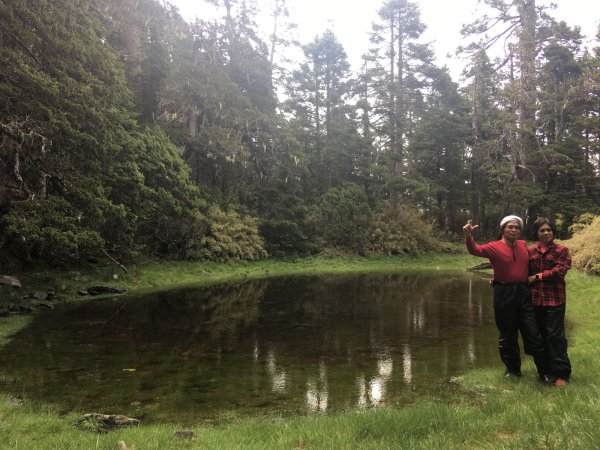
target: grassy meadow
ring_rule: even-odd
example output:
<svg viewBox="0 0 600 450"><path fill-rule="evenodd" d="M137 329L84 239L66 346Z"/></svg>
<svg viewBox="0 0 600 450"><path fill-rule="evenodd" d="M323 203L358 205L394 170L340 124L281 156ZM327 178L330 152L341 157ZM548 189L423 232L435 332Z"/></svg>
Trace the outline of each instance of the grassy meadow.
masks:
<svg viewBox="0 0 600 450"><path fill-rule="evenodd" d="M568 305L567 309L569 353L573 366L572 382L564 388L546 387L537 382L534 365L529 357L525 359L522 380L516 381L503 379L501 361L492 369L470 371L447 382L454 395L443 398L424 398L404 408L387 407L335 414L321 414L288 418L274 416L240 419L233 414L211 423L199 423L191 428L195 436L193 440L180 439L173 434L182 428L177 424L145 425L100 434L82 431L73 425L80 414L60 410L52 405L33 402L24 397L22 404L12 398L14 393L0 392L0 449L116 449L120 440L137 450L152 449L424 449L583 449L600 448L600 389L598 379L600 360L597 356L597 344L600 340L600 278L572 271L568 275ZM53 286L58 294L71 298L69 292L94 284L126 286L133 293L247 278L256 278L301 273L383 272L418 268L424 270L463 270L484 260L464 255L427 254L419 256L368 258L313 258L284 261L267 261L230 266L213 264L177 263L153 263L119 272L112 266L101 271L29 274L20 276L25 286ZM28 316L0 317L0 345L6 343L12 334L28 323ZM0 386L3 375L0 365Z"/></svg>

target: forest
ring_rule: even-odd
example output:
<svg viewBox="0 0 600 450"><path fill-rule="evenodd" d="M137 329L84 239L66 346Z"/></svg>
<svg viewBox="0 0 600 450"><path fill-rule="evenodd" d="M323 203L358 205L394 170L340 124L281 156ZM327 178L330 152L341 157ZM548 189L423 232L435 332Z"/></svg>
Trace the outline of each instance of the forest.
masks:
<svg viewBox="0 0 600 450"><path fill-rule="evenodd" d="M456 50L468 60L461 84L435 63L432 46L420 38L425 29L416 1L386 0L381 5L360 70L353 73L345 50L331 30L324 30L309 43L299 44L287 34L295 19L287 13L285 0L272 2L272 35L264 41L256 23L257 5L246 0L210 0L221 12L221 19L185 21L173 5L155 0L0 0L0 269L7 270L41 264L67 266L103 260L130 261L143 257L224 262L321 253L371 255L388 255L444 249L444 243L456 238L468 217L480 224L484 237L494 237L500 216L519 213L530 224L541 215L556 220L561 237L566 239L584 215L600 215L600 29L591 48L585 48L580 28L554 18L551 10L531 0L483 0L494 13L464 25L462 32L471 44ZM300 46L300 60L283 60L291 46ZM490 48L502 41L505 50L501 56L490 56Z"/></svg>

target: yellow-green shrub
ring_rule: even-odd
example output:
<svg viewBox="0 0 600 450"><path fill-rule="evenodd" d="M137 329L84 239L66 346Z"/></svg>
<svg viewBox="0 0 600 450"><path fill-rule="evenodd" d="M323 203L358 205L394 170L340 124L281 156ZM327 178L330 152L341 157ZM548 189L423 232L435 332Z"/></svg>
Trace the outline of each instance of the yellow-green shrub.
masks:
<svg viewBox="0 0 600 450"><path fill-rule="evenodd" d="M439 240L434 235L433 226L424 221L417 211L407 208L393 208L390 203L385 202L380 205L373 218L363 246L365 254L382 254L393 255L419 252L429 250L439 250L440 246Z"/></svg>
<svg viewBox="0 0 600 450"><path fill-rule="evenodd" d="M258 233L258 220L252 216L241 215L234 211L224 211L216 206L211 206L207 212L208 226L208 232L197 242L190 243L188 254L191 259L201 259L219 262L232 262L244 260L256 260L267 257L267 253L264 247L264 241Z"/></svg>
<svg viewBox="0 0 600 450"><path fill-rule="evenodd" d="M573 261L573 267L586 273L600 275L600 216L594 216L590 214L584 214L570 227L570 231L574 233L571 239L564 242L571 252Z"/></svg>

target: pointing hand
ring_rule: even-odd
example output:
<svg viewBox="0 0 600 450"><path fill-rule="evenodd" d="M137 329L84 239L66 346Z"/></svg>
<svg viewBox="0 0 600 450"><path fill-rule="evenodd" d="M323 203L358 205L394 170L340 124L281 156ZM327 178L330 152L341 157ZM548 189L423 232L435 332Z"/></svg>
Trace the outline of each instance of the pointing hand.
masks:
<svg viewBox="0 0 600 450"><path fill-rule="evenodd" d="M473 226L471 218L467 222L467 224L463 226L464 235L468 237L472 235L472 232L476 230L479 226L480 225L474 225Z"/></svg>

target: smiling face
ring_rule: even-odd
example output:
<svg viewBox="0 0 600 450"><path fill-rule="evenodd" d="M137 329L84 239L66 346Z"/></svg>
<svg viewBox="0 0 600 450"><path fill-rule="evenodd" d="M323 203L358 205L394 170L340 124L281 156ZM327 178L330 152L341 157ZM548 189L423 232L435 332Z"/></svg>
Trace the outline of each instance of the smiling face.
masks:
<svg viewBox="0 0 600 450"><path fill-rule="evenodd" d="M551 227L549 224L545 223L538 230L537 235L538 239L542 245L547 245L552 242L553 238L553 232Z"/></svg>
<svg viewBox="0 0 600 450"><path fill-rule="evenodd" d="M521 228L519 222L515 220L511 220L506 224L502 230L502 235L505 240L512 243L517 240L520 236L521 232Z"/></svg>

